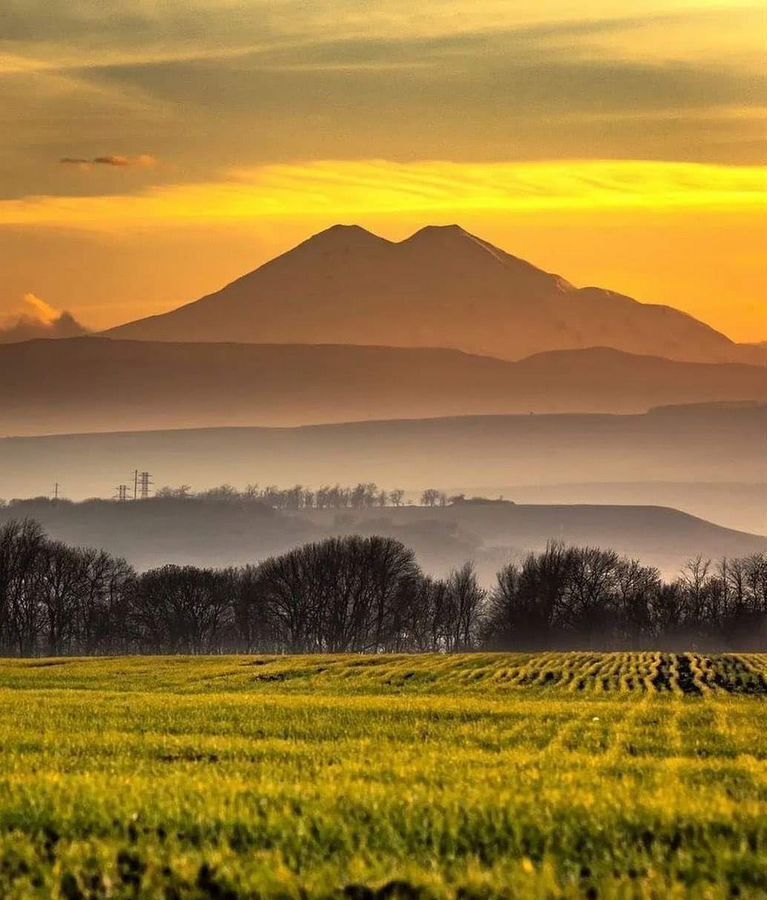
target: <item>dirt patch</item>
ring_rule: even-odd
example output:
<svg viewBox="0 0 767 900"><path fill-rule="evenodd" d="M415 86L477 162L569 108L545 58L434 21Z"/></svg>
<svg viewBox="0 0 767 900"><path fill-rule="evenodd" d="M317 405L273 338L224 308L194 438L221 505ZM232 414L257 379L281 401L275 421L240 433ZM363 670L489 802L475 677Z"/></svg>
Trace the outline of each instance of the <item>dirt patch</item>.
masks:
<svg viewBox="0 0 767 900"><path fill-rule="evenodd" d="M701 695L702 692L695 680L690 661L686 655L678 654L676 657L678 676L678 684L683 693L689 695Z"/></svg>
<svg viewBox="0 0 767 900"><path fill-rule="evenodd" d="M27 668L45 668L65 666L69 664L69 660L42 660L38 661L34 661L27 663Z"/></svg>
<svg viewBox="0 0 767 900"><path fill-rule="evenodd" d="M669 660L664 653L655 675L652 680L652 684L655 691L660 692L671 690L670 670Z"/></svg>
<svg viewBox="0 0 767 900"><path fill-rule="evenodd" d="M215 754L209 754L203 753L199 754L191 753L180 753L178 754L165 754L159 757L162 762L174 763L175 762L194 762L215 763L219 763L219 756Z"/></svg>
<svg viewBox="0 0 767 900"><path fill-rule="evenodd" d="M718 688L732 694L758 696L767 696L767 680L764 675L754 672L735 657L725 655L720 658L716 667L713 682Z"/></svg>

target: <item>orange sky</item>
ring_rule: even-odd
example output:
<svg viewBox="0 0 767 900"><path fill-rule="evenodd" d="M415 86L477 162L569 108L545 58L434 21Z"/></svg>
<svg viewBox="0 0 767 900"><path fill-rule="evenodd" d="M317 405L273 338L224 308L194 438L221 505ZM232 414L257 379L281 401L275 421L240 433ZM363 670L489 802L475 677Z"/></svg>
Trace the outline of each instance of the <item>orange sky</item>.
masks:
<svg viewBox="0 0 767 900"><path fill-rule="evenodd" d="M334 222L355 222L395 239L427 223L454 222L580 285L595 284L688 311L739 340L767 340L764 114L763 4L670 0L512 3L494 0L359 3L355 0L188 0L158 4L77 0L43 5L11 0L0 41L0 121L6 138L0 150L0 318L21 310L25 293L72 312L94 329L166 309L206 293Z"/></svg>

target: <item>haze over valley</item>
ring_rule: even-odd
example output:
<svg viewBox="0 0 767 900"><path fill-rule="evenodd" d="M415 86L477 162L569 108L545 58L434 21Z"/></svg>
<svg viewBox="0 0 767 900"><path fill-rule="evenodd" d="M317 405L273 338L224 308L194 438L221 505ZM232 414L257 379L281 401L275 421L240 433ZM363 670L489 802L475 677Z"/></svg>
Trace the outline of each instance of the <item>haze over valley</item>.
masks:
<svg viewBox="0 0 767 900"><path fill-rule="evenodd" d="M470 558L483 585L491 587L498 569L511 561L521 561L530 551L542 551L552 540L575 546L606 546L659 569L666 577L676 577L690 560L698 556L743 558L767 551L767 537L725 528L672 509L658 506L515 504L508 502L455 504L445 508L415 506L359 509L276 511L260 503L211 498L174 500L157 498L135 504L94 501L78 504L32 501L11 504L0 511L0 524L25 515L39 522L52 537L73 545L100 546L142 570L169 564L224 568L253 564L309 543L340 535L378 535L392 538L413 549L426 572L444 577Z"/></svg>
<svg viewBox="0 0 767 900"><path fill-rule="evenodd" d="M704 405L659 408L640 415L532 415L379 421L287 428L219 428L164 431L142 431L0 439L0 498L35 496L48 493L52 474L72 499L108 495L138 467L152 471L156 486L187 484L200 491L228 482L242 488L249 483L314 486L351 481L401 487L415 496L431 485L452 493L481 494L526 502L624 503L670 505L739 530L765 532L764 438L767 407L758 404Z"/></svg>

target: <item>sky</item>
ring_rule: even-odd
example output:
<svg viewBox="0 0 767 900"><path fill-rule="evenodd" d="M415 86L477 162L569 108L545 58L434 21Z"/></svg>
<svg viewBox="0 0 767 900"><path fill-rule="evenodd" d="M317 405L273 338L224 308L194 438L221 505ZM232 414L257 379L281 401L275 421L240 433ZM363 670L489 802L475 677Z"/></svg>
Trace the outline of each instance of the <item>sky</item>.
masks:
<svg viewBox="0 0 767 900"><path fill-rule="evenodd" d="M580 286L600 285L648 302L669 303L742 341L767 340L766 208L767 14L762 1L718 2L711 0L537 0L406 0L3 0L0 32L0 323L44 315L48 324L65 310L94 330L175 307L209 292L333 223L358 223L390 239L401 239L425 224L455 223Z"/></svg>

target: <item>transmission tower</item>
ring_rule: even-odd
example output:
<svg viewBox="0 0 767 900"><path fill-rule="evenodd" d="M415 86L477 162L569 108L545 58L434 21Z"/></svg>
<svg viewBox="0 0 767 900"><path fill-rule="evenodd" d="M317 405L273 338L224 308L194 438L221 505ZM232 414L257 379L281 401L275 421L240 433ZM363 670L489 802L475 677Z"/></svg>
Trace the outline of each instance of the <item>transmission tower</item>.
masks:
<svg viewBox="0 0 767 900"><path fill-rule="evenodd" d="M138 490L140 499L144 500L149 498L151 484L153 483L149 472L141 472L138 476Z"/></svg>
<svg viewBox="0 0 767 900"><path fill-rule="evenodd" d="M128 500L128 485L124 484L121 484L116 487L116 493L113 498L119 502L124 502Z"/></svg>

